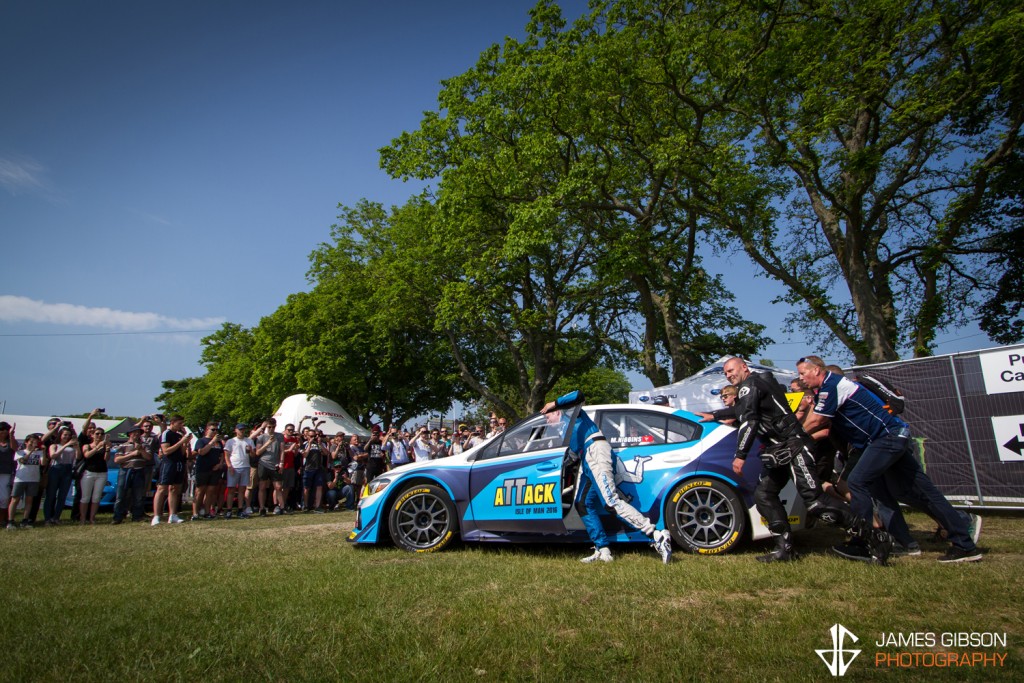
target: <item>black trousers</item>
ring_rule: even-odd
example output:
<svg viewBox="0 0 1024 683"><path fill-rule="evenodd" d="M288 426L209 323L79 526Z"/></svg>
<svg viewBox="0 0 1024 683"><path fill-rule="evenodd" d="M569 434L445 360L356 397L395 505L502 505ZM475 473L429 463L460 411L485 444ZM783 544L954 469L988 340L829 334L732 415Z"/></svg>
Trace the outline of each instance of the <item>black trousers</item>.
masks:
<svg viewBox="0 0 1024 683"><path fill-rule="evenodd" d="M767 521L769 530L774 534L779 535L790 531L787 514L779 496L784 487L792 480L809 514L826 522L849 530L856 526L856 518L846 503L838 500L823 491L816 471L817 465L807 442L801 437L794 437L787 442L794 454L792 461L784 466L764 468L758 485L754 493L756 509Z"/></svg>

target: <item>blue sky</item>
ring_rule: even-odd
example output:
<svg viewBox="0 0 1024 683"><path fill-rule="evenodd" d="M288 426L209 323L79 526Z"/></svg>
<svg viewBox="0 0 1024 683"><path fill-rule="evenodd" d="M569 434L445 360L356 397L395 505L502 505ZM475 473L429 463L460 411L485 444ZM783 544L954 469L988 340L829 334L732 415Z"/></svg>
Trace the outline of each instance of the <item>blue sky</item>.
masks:
<svg viewBox="0 0 1024 683"><path fill-rule="evenodd" d="M420 187L390 179L380 170L377 150L403 131L416 128L424 110L435 109L440 80L469 69L483 49L508 35L521 36L532 1L439 0L431 2L114 1L5 0L0 6L0 228L4 266L0 270L0 403L8 414L76 413L103 406L112 414L137 415L155 410L161 381L200 374L198 340L226 320L252 326L284 302L286 295L306 288L307 254L329 235L338 203L353 204L362 197L388 204L400 204ZM777 287L734 270L728 278L743 313L775 330L787 311L769 304ZM974 329L946 335L940 353L990 346ZM807 349L773 330L777 344L760 355L789 363ZM585 2L562 2L568 16L579 14ZM634 377L637 388L650 387L643 377Z"/></svg>

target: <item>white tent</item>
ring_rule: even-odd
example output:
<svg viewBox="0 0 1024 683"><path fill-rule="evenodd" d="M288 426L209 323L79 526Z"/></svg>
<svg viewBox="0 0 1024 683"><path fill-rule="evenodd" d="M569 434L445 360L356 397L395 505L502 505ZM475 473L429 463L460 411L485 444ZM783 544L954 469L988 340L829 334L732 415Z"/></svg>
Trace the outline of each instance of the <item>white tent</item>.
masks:
<svg viewBox="0 0 1024 683"><path fill-rule="evenodd" d="M286 398L274 414L278 430L283 431L285 424L294 424L297 428L304 417L311 417L320 420L326 420L319 427L326 435L333 435L339 432L343 432L348 435L355 434L362 437L368 437L370 432L349 415L337 402L320 396L308 396L304 394L296 394ZM306 420L305 426L309 426L310 421Z"/></svg>
<svg viewBox="0 0 1024 683"><path fill-rule="evenodd" d="M720 389L728 384L724 374L724 363L734 356L722 356L719 360L701 371L678 382L653 389L629 392L629 403L651 403L655 397L664 396L671 407L692 412L709 412L726 407L719 397ZM796 371L760 365L747 361L752 372L772 373L776 380L788 390L789 381L798 377Z"/></svg>
<svg viewBox="0 0 1024 683"><path fill-rule="evenodd" d="M16 437L21 443L27 435L33 433L47 434L46 424L54 416L62 421L68 421L72 423L77 433L81 430L86 420L82 418L73 418L47 415L39 416L0 414L0 421L4 421L16 427ZM119 419L93 419L93 425L102 428L108 432L122 424L123 420Z"/></svg>

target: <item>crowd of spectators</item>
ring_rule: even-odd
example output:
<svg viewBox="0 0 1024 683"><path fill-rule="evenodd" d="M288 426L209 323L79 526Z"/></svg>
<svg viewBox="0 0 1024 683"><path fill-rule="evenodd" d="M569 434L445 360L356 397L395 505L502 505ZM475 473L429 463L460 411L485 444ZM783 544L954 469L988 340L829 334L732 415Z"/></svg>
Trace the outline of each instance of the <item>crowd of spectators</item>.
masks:
<svg viewBox="0 0 1024 683"><path fill-rule="evenodd" d="M184 495L191 490L191 521L259 516L354 510L365 486L375 478L400 465L458 454L506 428L504 419L491 415L490 427L459 425L458 429L418 427L412 430L373 427L369 439L343 433L325 434L322 421L307 416L296 425L287 423L280 431L273 417L255 425L235 424L230 431L218 421L206 424L200 437L194 439L180 416L146 415L127 430L127 442L117 445L93 421L102 408L91 413L78 432L70 421L50 418L45 433L28 434L19 442L15 424L0 423L0 527L10 529L34 527L41 506L45 526L60 525L68 494L74 489L70 520L94 525L110 469L118 471L112 524L149 519L151 525L184 523L180 508ZM147 503L147 493L155 489L151 508ZM14 519L23 502L21 524Z"/></svg>

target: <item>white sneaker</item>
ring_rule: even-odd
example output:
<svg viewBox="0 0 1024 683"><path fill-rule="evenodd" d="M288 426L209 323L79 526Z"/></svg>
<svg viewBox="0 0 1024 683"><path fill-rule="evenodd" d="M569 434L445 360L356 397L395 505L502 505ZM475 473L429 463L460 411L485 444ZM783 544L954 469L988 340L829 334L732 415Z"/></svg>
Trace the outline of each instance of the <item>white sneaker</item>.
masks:
<svg viewBox="0 0 1024 683"><path fill-rule="evenodd" d="M151 526L156 526L160 524L160 516L156 515L154 515L151 522Z"/></svg>
<svg viewBox="0 0 1024 683"><path fill-rule="evenodd" d="M244 514L247 515L251 516L252 514L252 508L248 506L247 506L244 511Z"/></svg>
<svg viewBox="0 0 1024 683"><path fill-rule="evenodd" d="M606 562L613 562L613 557L608 547L600 548L601 549L596 548L593 554L579 560L584 563L592 563L597 561Z"/></svg>
<svg viewBox="0 0 1024 683"><path fill-rule="evenodd" d="M654 532L652 545L662 558L663 563L669 564L672 554L672 542L669 530L659 530Z"/></svg>
<svg viewBox="0 0 1024 683"><path fill-rule="evenodd" d="M977 544L980 538L982 529L982 518L975 514L969 514L969 518L968 531L971 538L974 543Z"/></svg>
<svg viewBox="0 0 1024 683"><path fill-rule="evenodd" d="M168 518L168 523L175 524L179 524L184 522L183 518L182 520L178 515L170 515L169 520Z"/></svg>

